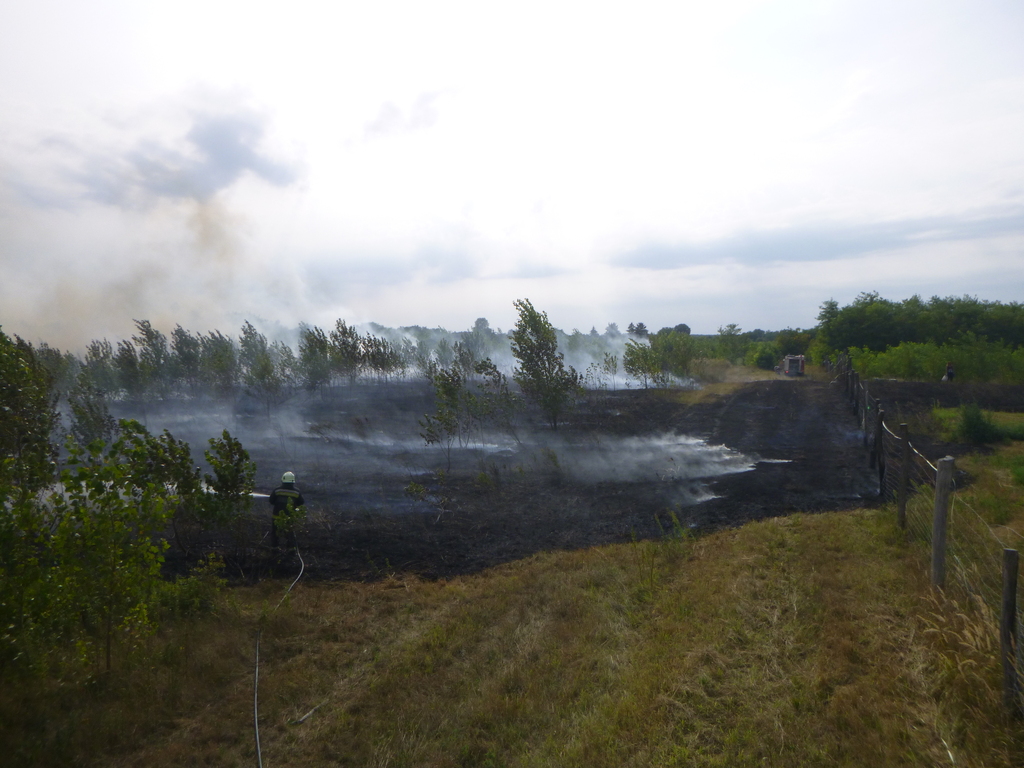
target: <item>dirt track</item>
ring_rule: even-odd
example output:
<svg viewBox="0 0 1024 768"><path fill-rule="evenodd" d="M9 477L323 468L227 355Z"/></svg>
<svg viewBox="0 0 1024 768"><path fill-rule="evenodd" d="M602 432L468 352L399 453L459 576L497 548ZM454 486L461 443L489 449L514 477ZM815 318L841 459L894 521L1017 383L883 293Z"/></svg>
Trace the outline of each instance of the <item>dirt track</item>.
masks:
<svg viewBox="0 0 1024 768"><path fill-rule="evenodd" d="M318 482L314 465L294 467L305 478L313 512L299 539L311 578L366 579L401 570L436 578L470 572L545 550L581 547L658 536L671 527L673 514L682 526L698 532L797 511L833 510L870 504L877 495L877 476L870 470L854 417L838 392L821 382L781 379L747 384L727 399L686 407L665 391L623 391L598 395L580 409L559 433L560 446L582 445L611 436L630 440L672 434L700 437L744 454L754 468L710 479L690 474L683 479L581 481L557 466L531 465L523 472L523 457L509 456L487 463L488 472L457 471L430 487L432 503L397 513L393 508L354 508L339 485ZM381 496L401 493L395 479L380 478ZM297 564L287 557L277 567L287 573ZM716 497L697 503L689 503L709 491Z"/></svg>

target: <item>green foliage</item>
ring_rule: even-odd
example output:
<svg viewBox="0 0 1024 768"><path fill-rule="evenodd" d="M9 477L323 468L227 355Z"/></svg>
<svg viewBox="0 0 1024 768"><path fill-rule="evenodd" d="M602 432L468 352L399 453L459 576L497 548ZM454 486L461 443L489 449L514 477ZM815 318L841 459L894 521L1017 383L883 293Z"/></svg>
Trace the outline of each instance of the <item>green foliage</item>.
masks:
<svg viewBox="0 0 1024 768"><path fill-rule="evenodd" d="M421 436L428 445L440 445L444 453L449 471L451 466L451 451L455 440L463 441L468 434L470 427L470 417L465 377L457 365L449 368L435 367L429 378L435 390L435 413L425 415L419 422L422 429Z"/></svg>
<svg viewBox="0 0 1024 768"><path fill-rule="evenodd" d="M684 379L692 375L694 363L699 353L699 343L687 332L682 332L678 330L667 330L663 329L651 338L651 346L658 360L661 375L654 376L656 383L665 384L669 375Z"/></svg>
<svg viewBox="0 0 1024 768"><path fill-rule="evenodd" d="M386 339L371 335L367 335L359 338L360 349L359 358L365 370L373 374L380 379L387 380L390 376L403 374L406 367L406 359L402 352L401 348Z"/></svg>
<svg viewBox="0 0 1024 768"><path fill-rule="evenodd" d="M50 376L37 359L31 346L19 338L11 339L0 330L0 463L0 483L9 482L29 493L44 486L52 476L55 451L49 440L57 421Z"/></svg>
<svg viewBox="0 0 1024 768"><path fill-rule="evenodd" d="M88 375L83 372L79 376L74 386L68 394L68 403L71 413L71 433L82 447L98 440L106 444L112 440L117 428L117 424L109 412L103 392L97 389Z"/></svg>
<svg viewBox="0 0 1024 768"><path fill-rule="evenodd" d="M519 400L510 389L506 378L488 358L475 364L471 371L481 379L472 380L457 359L447 368L430 363L428 377L434 387L435 399L435 412L424 416L419 423L422 429L421 435L428 445L439 445L445 454L449 471L451 462L451 451L456 440L461 447L470 444L475 434L479 436L486 425L490 425L514 437L516 416L519 410Z"/></svg>
<svg viewBox="0 0 1024 768"><path fill-rule="evenodd" d="M194 336L177 324L171 336L170 350L170 377L172 381L184 388L184 390L193 396L197 394L202 378L202 343L199 337Z"/></svg>
<svg viewBox="0 0 1024 768"><path fill-rule="evenodd" d="M775 344L778 351L779 358L789 355L806 355L809 348L815 337L812 332L796 329L788 328L778 332L775 336Z"/></svg>
<svg viewBox="0 0 1024 768"><path fill-rule="evenodd" d="M282 401L285 390L286 376L280 365L280 357L268 342L266 336L258 332L247 320L243 326L239 344L239 363L241 367L242 379L249 394L259 400L269 412L272 406Z"/></svg>
<svg viewBox="0 0 1024 768"><path fill-rule="evenodd" d="M67 466L60 474L60 485L35 496L18 498L3 507L0 537L3 558L0 564L0 626L5 627L0 643L0 666L14 665L22 669L38 668L52 661L63 664L90 661L101 651L105 668L110 670L115 640L128 648L153 630L154 604L158 594L165 542L159 537L167 522L174 496L164 486L142 480L138 470L139 435L128 433L106 449L98 441L84 448L69 440ZM66 649L76 649L72 657L65 654Z"/></svg>
<svg viewBox="0 0 1024 768"><path fill-rule="evenodd" d="M1012 467L1011 470L1011 476L1018 485L1024 486L1024 461L1022 463Z"/></svg>
<svg viewBox="0 0 1024 768"><path fill-rule="evenodd" d="M138 401L146 394L146 379L143 372L136 347L130 340L123 340L118 343L113 363L116 373L119 391L128 399Z"/></svg>
<svg viewBox="0 0 1024 768"><path fill-rule="evenodd" d="M473 403L473 408L479 420L484 423L488 423L514 438L516 437L516 423L521 407L521 401L511 389L506 376L498 370L496 366L488 357L474 365L474 373L483 378L478 384Z"/></svg>
<svg viewBox="0 0 1024 768"><path fill-rule="evenodd" d="M626 346L623 355L623 371L639 381L644 389L661 381L661 361L655 349L645 341L641 342L631 339L626 342Z"/></svg>
<svg viewBox="0 0 1024 768"><path fill-rule="evenodd" d="M773 342L762 342L754 342L748 349L744 359L745 364L767 370L772 370L778 363L781 357L777 344Z"/></svg>
<svg viewBox="0 0 1024 768"><path fill-rule="evenodd" d="M114 355L113 348L110 342L104 339L100 341L94 340L88 346L83 366L93 386L100 391L114 394L118 389L118 381L114 363Z"/></svg>
<svg viewBox="0 0 1024 768"><path fill-rule="evenodd" d="M191 617L210 611L218 594L226 584L226 580L220 575L224 570L224 562L218 555L208 555L185 577L180 577L171 582L162 582L159 594L160 607L165 612L177 617Z"/></svg>
<svg viewBox="0 0 1024 768"><path fill-rule="evenodd" d="M331 376L332 349L330 340L325 332L317 327L302 326L300 330L299 345L299 368L301 381L307 390L321 392L330 384Z"/></svg>
<svg viewBox="0 0 1024 768"><path fill-rule="evenodd" d="M1016 384L1024 383L1024 348L1013 349L1000 342L987 341L967 335L952 343L939 345L933 343L905 342L882 352L860 349L850 349L851 362L863 378L875 377L938 381L945 375L947 362L953 362L957 382L993 381Z"/></svg>
<svg viewBox="0 0 1024 768"><path fill-rule="evenodd" d="M824 303L819 314L819 337L828 349L842 351L855 348L878 352L906 343L945 345L952 343L965 334L1003 344L1012 349L1020 348L1024 343L1024 305L1016 303L985 302L969 296L940 298L933 297L925 303L918 295L898 303L881 298L878 293L861 293L850 306L840 308L834 299Z"/></svg>
<svg viewBox="0 0 1024 768"><path fill-rule="evenodd" d="M46 343L42 343L33 349L37 361L48 374L51 390L58 398L63 397L71 390L80 374L81 364L71 352L61 353L58 349L50 347Z"/></svg>
<svg viewBox="0 0 1024 768"><path fill-rule="evenodd" d="M1002 433L989 417L985 414L977 404L968 404L960 407L960 416L957 431L958 438L966 442L980 444L996 442L1002 440Z"/></svg>
<svg viewBox="0 0 1024 768"><path fill-rule="evenodd" d="M535 401L546 415L553 429L557 429L558 421L562 413L573 405L581 389L581 377L573 367L564 365L564 356L557 351L557 339L555 331L546 314L535 309L528 299L513 302L520 316L512 332L512 351L519 364L512 375L527 397Z"/></svg>
<svg viewBox="0 0 1024 768"><path fill-rule="evenodd" d="M213 331L200 338L202 379L205 386L220 397L230 397L234 395L239 382L239 362L234 343L231 338L218 331Z"/></svg>
<svg viewBox="0 0 1024 768"><path fill-rule="evenodd" d="M205 457L213 470L214 475L205 474L205 482L213 493L210 518L221 523L234 521L251 509L256 470L256 466L240 442L225 429L220 438L213 438L209 440L210 449L204 452Z"/></svg>
<svg viewBox="0 0 1024 768"><path fill-rule="evenodd" d="M745 343L742 337L742 329L733 323L719 328L717 337L718 351L717 356L729 361L733 362L743 357Z"/></svg>
<svg viewBox="0 0 1024 768"><path fill-rule="evenodd" d="M165 335L153 328L149 320L134 320L138 333L131 338L138 350L138 364L143 392L151 392L165 396L170 386L170 353Z"/></svg>
<svg viewBox="0 0 1024 768"><path fill-rule="evenodd" d="M358 374L360 363L360 337L355 328L350 326L342 319L338 319L334 330L330 332L329 336L331 344L331 362L332 374L339 377L346 377L353 381Z"/></svg>

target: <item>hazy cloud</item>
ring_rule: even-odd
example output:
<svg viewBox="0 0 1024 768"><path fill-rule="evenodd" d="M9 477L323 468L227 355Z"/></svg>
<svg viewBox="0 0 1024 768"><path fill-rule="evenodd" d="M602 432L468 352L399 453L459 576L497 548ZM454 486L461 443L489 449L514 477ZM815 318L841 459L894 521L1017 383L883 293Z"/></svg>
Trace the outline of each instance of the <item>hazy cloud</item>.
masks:
<svg viewBox="0 0 1024 768"><path fill-rule="evenodd" d="M704 243L652 244L639 247L612 259L614 265L660 270L674 269L691 265L716 263L725 260L746 264L762 264L781 262L828 261L876 251L898 249L931 242L981 239L998 236L1024 234L1024 210L1018 209L974 218L942 216L865 224L820 224L776 230L739 233L725 238Z"/></svg>
<svg viewBox="0 0 1024 768"><path fill-rule="evenodd" d="M290 163L268 157L259 146L265 130L266 118L245 110L229 114L197 114L184 138L185 147L180 149L152 140L144 140L120 159L101 154L89 157L77 179L87 187L89 197L104 204L125 205L137 201L140 195L145 198L191 199L203 203L218 192L232 185L247 171L275 186L286 186L297 180L297 169Z"/></svg>
<svg viewBox="0 0 1024 768"><path fill-rule="evenodd" d="M398 107L390 101L383 104L374 120L368 123L365 130L366 138L371 139L429 128L434 125L437 119L436 101L439 97L439 93L426 93L419 95L409 110L408 116Z"/></svg>

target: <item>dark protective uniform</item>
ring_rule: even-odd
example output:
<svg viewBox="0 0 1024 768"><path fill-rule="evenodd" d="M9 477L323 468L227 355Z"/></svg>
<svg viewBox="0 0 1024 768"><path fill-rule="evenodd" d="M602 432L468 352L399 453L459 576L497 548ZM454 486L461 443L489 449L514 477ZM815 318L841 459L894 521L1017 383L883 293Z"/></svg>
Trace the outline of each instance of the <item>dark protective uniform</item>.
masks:
<svg viewBox="0 0 1024 768"><path fill-rule="evenodd" d="M295 539L292 515L304 505L303 496L293 483L286 483L273 490L269 497L269 502L272 507L271 545L277 548L279 530L286 535L290 547L295 546Z"/></svg>

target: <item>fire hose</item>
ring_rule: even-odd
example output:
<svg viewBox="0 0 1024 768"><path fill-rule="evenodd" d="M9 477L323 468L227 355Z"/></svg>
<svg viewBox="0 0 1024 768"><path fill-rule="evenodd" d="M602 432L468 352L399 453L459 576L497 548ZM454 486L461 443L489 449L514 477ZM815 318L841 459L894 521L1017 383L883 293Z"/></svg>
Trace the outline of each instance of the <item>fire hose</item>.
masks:
<svg viewBox="0 0 1024 768"><path fill-rule="evenodd" d="M268 617L278 610L302 576L304 572L305 564L296 544L295 550L300 562L300 571L271 613L261 619L255 638L255 653L253 687L254 694L253 703L253 720L255 744L258 768L263 768L259 729L258 703L259 659L260 644L263 624ZM304 721L312 712L312 711L303 718Z"/></svg>

